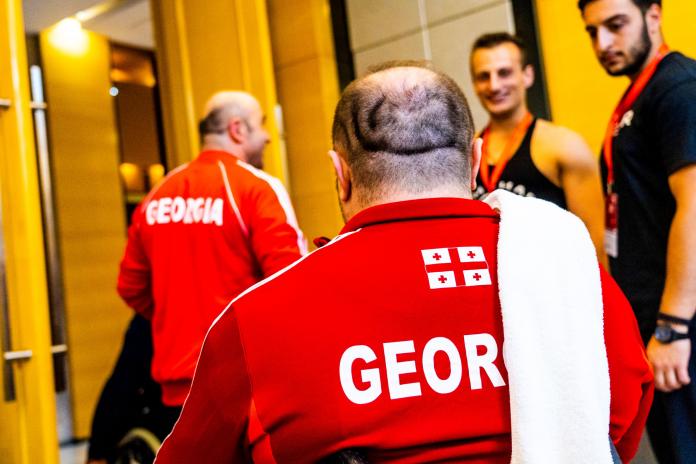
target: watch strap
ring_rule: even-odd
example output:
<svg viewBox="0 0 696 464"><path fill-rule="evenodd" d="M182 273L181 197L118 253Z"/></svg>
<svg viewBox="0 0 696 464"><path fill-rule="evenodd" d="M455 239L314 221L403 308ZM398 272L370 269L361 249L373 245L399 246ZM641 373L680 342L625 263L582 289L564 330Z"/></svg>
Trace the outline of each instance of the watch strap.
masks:
<svg viewBox="0 0 696 464"><path fill-rule="evenodd" d="M657 320L662 321L689 326L692 320L678 317L667 314L662 312L658 312Z"/></svg>

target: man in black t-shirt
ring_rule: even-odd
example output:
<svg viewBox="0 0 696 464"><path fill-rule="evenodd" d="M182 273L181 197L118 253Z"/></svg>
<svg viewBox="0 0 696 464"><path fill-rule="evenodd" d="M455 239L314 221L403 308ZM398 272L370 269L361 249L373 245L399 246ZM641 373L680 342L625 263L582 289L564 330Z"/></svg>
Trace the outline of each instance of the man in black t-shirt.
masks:
<svg viewBox="0 0 696 464"><path fill-rule="evenodd" d="M631 84L612 116L603 150L602 169L607 204L605 246L610 258L611 271L633 305L654 371L657 390L648 428L654 451L661 463L696 463L696 388L690 380L696 373L694 313L696 309L696 61L676 52L670 52L664 43L661 28L662 11L660 0L580 0L578 4L599 62L611 76L628 76Z"/></svg>

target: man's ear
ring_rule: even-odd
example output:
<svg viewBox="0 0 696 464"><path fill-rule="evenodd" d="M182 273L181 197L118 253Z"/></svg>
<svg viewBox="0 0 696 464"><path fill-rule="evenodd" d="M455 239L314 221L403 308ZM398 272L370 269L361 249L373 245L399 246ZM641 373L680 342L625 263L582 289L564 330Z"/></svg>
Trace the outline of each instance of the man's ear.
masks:
<svg viewBox="0 0 696 464"><path fill-rule="evenodd" d="M653 37L660 32L662 17L662 13L661 6L655 3L653 3L647 10L645 15L645 19L647 26L649 34Z"/></svg>
<svg viewBox="0 0 696 464"><path fill-rule="evenodd" d="M531 64L527 64L523 69L523 78L524 84L526 89L529 89L534 83L535 77L535 73L534 68Z"/></svg>
<svg viewBox="0 0 696 464"><path fill-rule="evenodd" d="M244 123L240 118L235 117L230 119L228 123L227 130L229 136L235 144L239 144L243 142L246 136L246 127Z"/></svg>
<svg viewBox="0 0 696 464"><path fill-rule="evenodd" d="M352 191L352 182L350 169L344 159L335 150L330 150L328 154L332 161L332 163L336 173L338 190L340 200L344 202L348 201L350 199Z"/></svg>
<svg viewBox="0 0 696 464"><path fill-rule="evenodd" d="M477 185L476 180L479 170L482 156L482 148L483 142L482 138L478 137L472 142L471 161L470 186L472 191L476 189Z"/></svg>

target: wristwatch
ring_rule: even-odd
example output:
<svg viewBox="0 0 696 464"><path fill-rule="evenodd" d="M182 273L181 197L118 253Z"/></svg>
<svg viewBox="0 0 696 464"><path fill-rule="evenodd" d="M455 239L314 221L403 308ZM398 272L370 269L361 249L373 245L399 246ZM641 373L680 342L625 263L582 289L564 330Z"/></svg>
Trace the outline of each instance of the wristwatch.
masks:
<svg viewBox="0 0 696 464"><path fill-rule="evenodd" d="M688 330L686 333L682 333L675 331L671 325L667 323L658 324L654 332L654 336L657 341L662 344L669 344L675 341L689 338Z"/></svg>

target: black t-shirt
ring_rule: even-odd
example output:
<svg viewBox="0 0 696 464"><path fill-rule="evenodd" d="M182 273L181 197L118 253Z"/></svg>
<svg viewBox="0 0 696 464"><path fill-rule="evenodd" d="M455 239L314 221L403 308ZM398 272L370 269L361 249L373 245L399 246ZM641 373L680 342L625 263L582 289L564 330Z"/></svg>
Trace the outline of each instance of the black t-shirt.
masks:
<svg viewBox="0 0 696 464"><path fill-rule="evenodd" d="M664 58L646 87L622 119L619 131L613 142L615 189L618 194L618 257L610 259L612 273L632 304L645 339L652 333L665 281L667 244L670 226L675 212L676 204L668 183L669 176L681 168L696 162L696 61L674 51ZM606 185L607 168L602 156L601 166L603 179Z"/></svg>
<svg viewBox="0 0 696 464"><path fill-rule="evenodd" d="M564 190L552 183L537 167L532 160L531 149L531 141L538 119L534 118L518 148L507 163L495 188L507 190L522 196L535 197L554 203L563 209L567 208ZM489 192L482 180L480 170L477 176L477 188L473 193L473 199L479 199L485 198ZM493 172L496 166L490 165L489 172Z"/></svg>

